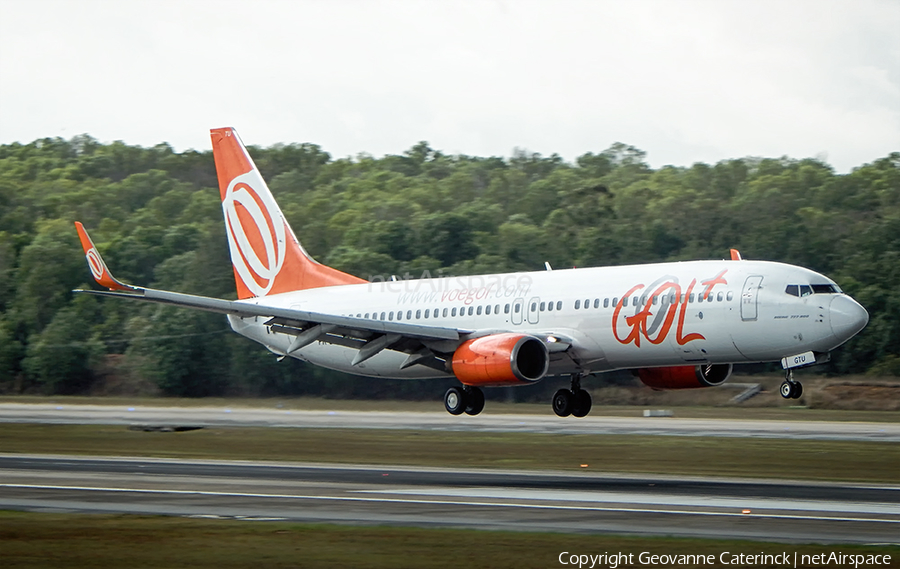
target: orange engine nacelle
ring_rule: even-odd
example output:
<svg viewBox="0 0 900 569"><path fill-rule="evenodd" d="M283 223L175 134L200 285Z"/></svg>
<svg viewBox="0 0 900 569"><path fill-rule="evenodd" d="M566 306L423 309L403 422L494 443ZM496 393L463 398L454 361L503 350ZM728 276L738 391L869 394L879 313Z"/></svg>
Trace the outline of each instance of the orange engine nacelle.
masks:
<svg viewBox="0 0 900 569"><path fill-rule="evenodd" d="M510 333L500 333L466 341L457 348L452 357L452 372L464 385L475 386L501 386L532 383L542 379L547 372L549 365L549 353L543 342L532 336Z"/></svg>
<svg viewBox="0 0 900 569"><path fill-rule="evenodd" d="M654 368L643 368L636 371L639 378L645 385L657 390L670 389L683 389L709 387L721 385L730 377L733 368L732 364L717 364L713 365L683 366Z"/></svg>

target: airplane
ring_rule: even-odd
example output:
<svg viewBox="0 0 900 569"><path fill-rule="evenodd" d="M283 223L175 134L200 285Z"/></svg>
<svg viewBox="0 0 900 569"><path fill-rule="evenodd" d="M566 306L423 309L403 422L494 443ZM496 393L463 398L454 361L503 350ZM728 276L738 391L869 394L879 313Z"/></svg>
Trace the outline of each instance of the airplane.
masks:
<svg viewBox="0 0 900 569"><path fill-rule="evenodd" d="M860 332L868 322L868 312L832 280L809 269L776 262L744 260L734 248L729 259L554 270L547 263L543 271L442 278L364 280L316 262L305 252L234 128L217 128L210 131L238 300L233 301L128 285L113 277L81 222L74 222L93 278L107 290L80 290L76 292L146 301L225 314L233 331L259 343L281 359L288 357L352 374L381 378L415 379L456 377L461 382L444 393L444 408L453 415L476 415L484 409L484 387L529 385L550 376L570 376L570 388L556 391L550 405L557 416L587 416L593 403L580 381L590 375L616 370L632 370L643 383L654 389L682 389L720 386L730 377L735 364L781 361L786 376L779 393L786 399L801 397L802 383L793 379L793 369L827 361L830 352Z"/></svg>

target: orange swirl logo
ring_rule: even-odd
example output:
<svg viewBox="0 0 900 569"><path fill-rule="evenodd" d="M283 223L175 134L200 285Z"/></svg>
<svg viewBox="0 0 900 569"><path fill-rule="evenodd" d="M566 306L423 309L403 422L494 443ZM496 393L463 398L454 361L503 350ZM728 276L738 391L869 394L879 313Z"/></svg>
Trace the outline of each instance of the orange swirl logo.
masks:
<svg viewBox="0 0 900 569"><path fill-rule="evenodd" d="M233 265L244 284L255 296L262 296L268 293L283 265L286 251L285 224L279 208L257 172L252 171L232 179L222 203Z"/></svg>

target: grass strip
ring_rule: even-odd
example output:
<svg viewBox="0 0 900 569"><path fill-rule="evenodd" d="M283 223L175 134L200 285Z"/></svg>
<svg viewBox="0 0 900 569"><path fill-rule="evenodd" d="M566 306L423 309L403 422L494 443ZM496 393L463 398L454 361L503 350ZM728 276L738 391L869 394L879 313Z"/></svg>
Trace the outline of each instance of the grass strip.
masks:
<svg viewBox="0 0 900 569"><path fill-rule="evenodd" d="M900 546L841 545L790 545L762 542L687 538L586 535L371 526L347 526L118 515L0 512L0 548L3 568L54 567L58 569L94 567L175 567L212 568L261 567L272 568L315 567L418 568L482 568L515 567L519 569L560 567L559 554L631 554L632 563L618 566L640 566L641 551L659 555L714 555L719 567L721 554L777 554L785 552L812 555L834 552L846 554L891 555L892 567L900 557ZM709 564L687 563L678 567L709 566Z"/></svg>
<svg viewBox="0 0 900 569"><path fill-rule="evenodd" d="M87 425L3 424L0 430L0 452L90 455L350 463L469 468L578 470L584 472L626 472L710 476L726 476L892 483L900 483L900 444L888 442L828 441L779 439L618 435L593 435L392 430L219 427L186 432L165 433L132 431L123 426Z"/></svg>

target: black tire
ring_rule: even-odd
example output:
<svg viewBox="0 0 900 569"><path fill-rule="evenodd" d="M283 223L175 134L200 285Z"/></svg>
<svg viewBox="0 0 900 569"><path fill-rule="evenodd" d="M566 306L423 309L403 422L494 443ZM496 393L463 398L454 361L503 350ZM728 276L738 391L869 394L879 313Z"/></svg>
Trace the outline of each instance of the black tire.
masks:
<svg viewBox="0 0 900 569"><path fill-rule="evenodd" d="M466 390L466 397L467 405L465 409L465 413L472 416L478 415L484 409L485 399L482 390L476 387L471 387Z"/></svg>
<svg viewBox="0 0 900 569"><path fill-rule="evenodd" d="M466 395L462 388L452 387L445 392L444 400L445 408L451 415L459 415L463 413L467 406L466 399Z"/></svg>
<svg viewBox="0 0 900 569"><path fill-rule="evenodd" d="M802 396L803 390L802 384L799 382L793 382L791 397L791 399L798 399Z"/></svg>
<svg viewBox="0 0 900 569"><path fill-rule="evenodd" d="M588 415L592 407L592 400L590 394L585 390L581 389L575 394L573 407L571 413L573 417L581 418Z"/></svg>
<svg viewBox="0 0 900 569"><path fill-rule="evenodd" d="M569 416L572 412L575 398L573 392L567 389L560 389L554 394L552 401L552 407L555 414L560 417L564 417Z"/></svg>
<svg viewBox="0 0 900 569"><path fill-rule="evenodd" d="M790 399L794 391L793 382L784 381L780 387L780 395L785 399Z"/></svg>

